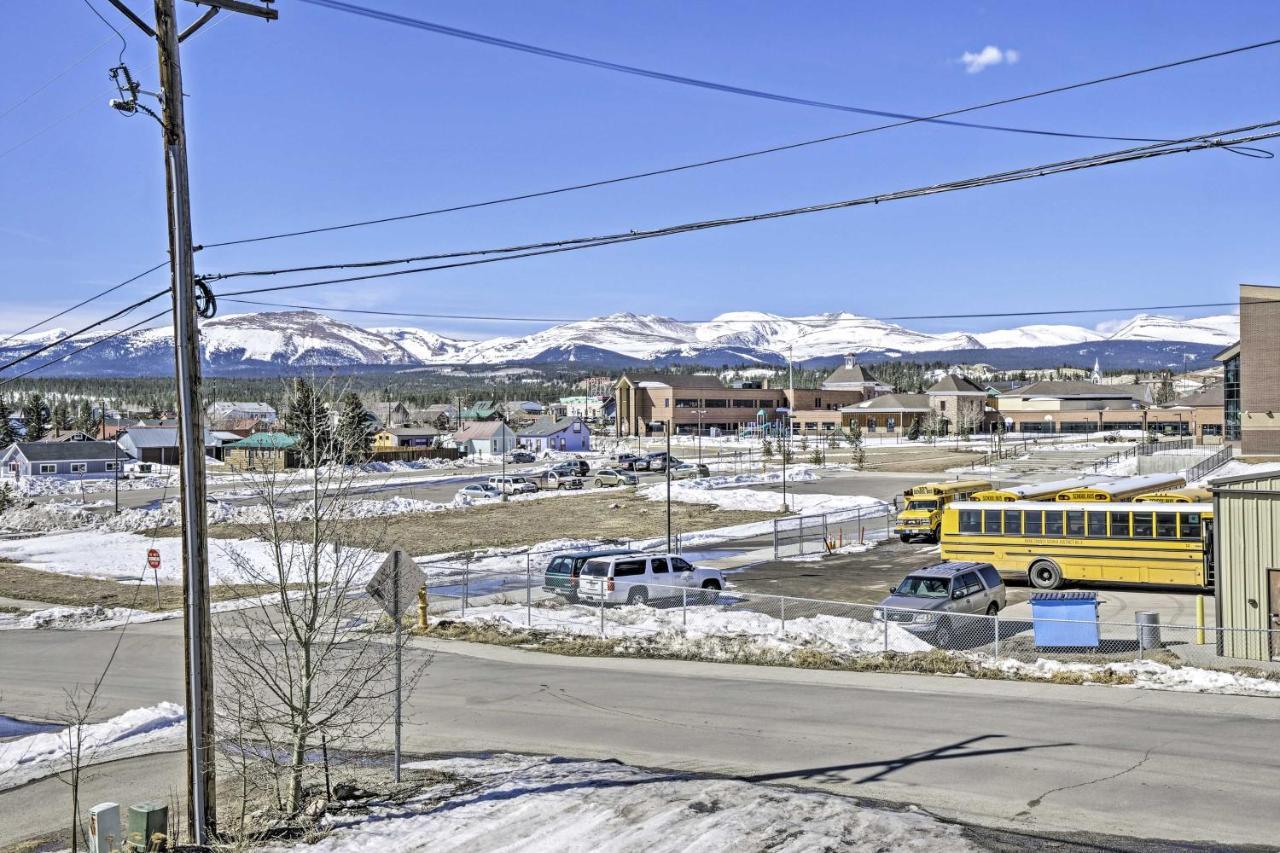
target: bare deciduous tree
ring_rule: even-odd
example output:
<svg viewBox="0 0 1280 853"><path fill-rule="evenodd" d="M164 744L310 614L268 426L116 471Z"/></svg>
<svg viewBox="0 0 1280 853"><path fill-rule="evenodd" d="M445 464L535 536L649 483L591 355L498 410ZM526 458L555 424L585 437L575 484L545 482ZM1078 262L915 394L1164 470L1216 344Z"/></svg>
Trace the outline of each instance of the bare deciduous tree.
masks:
<svg viewBox="0 0 1280 853"><path fill-rule="evenodd" d="M253 788L266 786L278 809L291 816L304 808L304 772L311 752L324 741L328 746L351 747L365 742L392 714L394 646L373 630L377 609L363 589L382 557L375 543L386 541L385 520L360 520L361 547L347 547L353 512L351 487L357 468L324 462L316 467L297 471L279 470L274 464L242 472L243 480L259 502L263 516L251 533L264 544L265 558L228 547L228 556L237 579L266 591L253 605L226 613L217 621L215 658L221 740L234 746L243 804ZM313 411L295 418L293 423L311 425L312 434L299 438L313 460L340 460L353 457L342 433L328 428L328 412ZM409 668L406 685L411 688L423 667ZM325 393L314 393L308 405L323 408Z"/></svg>

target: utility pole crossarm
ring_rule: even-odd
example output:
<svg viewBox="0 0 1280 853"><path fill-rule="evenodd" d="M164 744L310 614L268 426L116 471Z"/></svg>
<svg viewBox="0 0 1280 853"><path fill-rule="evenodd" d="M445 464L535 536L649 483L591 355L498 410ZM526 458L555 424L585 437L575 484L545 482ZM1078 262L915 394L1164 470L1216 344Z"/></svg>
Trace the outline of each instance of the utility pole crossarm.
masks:
<svg viewBox="0 0 1280 853"><path fill-rule="evenodd" d="M262 6L242 0L188 0L198 6L203 5L254 16L269 20L278 20L278 11L267 6ZM272 0L264 0L268 3Z"/></svg>

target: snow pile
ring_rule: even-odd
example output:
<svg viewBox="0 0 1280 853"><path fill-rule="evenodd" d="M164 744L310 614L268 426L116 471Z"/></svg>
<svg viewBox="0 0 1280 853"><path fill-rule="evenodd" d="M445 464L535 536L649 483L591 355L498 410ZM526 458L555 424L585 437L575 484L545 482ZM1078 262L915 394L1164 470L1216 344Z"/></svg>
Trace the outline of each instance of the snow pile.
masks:
<svg viewBox="0 0 1280 853"><path fill-rule="evenodd" d="M1240 476L1261 476L1280 472L1280 463L1247 463L1233 459L1215 470L1201 480L1190 485L1205 486L1214 480L1222 478Z"/></svg>
<svg viewBox="0 0 1280 853"><path fill-rule="evenodd" d="M86 607L54 607L27 613L11 614L0 613L0 630L100 630L134 623L154 621L170 618L170 614L156 613L120 607L107 608L100 605Z"/></svg>
<svg viewBox="0 0 1280 853"><path fill-rule="evenodd" d="M616 763L501 754L416 762L405 767L450 773L466 780L447 790L437 786L410 802L324 819L332 833L306 849L315 853L336 853L482 850L579 853L616 853L645 850L654 853L766 849L783 853L817 850L873 851L906 850L954 853L979 849L965 839L960 828L913 809L900 812L868 807L838 795L742 781L701 777L687 773L644 770Z"/></svg>
<svg viewBox="0 0 1280 853"><path fill-rule="evenodd" d="M1011 659L998 659L989 664L1000 671L1024 677L1047 679L1063 674L1076 674L1088 679L1108 674L1133 677L1132 687L1183 692L1212 693L1280 697L1280 681L1234 672L1211 670L1195 667L1176 667L1150 660L1104 664L1076 663L1042 659L1027 663Z"/></svg>
<svg viewBox="0 0 1280 853"><path fill-rule="evenodd" d="M97 504L88 505L59 502L51 502L13 508L0 514L0 531L11 532L38 532L73 529L93 526L102 519L88 508Z"/></svg>
<svg viewBox="0 0 1280 853"><path fill-rule="evenodd" d="M782 477L781 470L767 473L746 473L731 475L723 475L700 478L680 482L694 488L716 489L740 486L781 483ZM817 480L818 476L811 465L788 466L787 483Z"/></svg>
<svg viewBox="0 0 1280 853"><path fill-rule="evenodd" d="M789 652L804 648L839 654L859 655L883 652L887 635L890 651L903 652L929 651L934 647L890 622L887 632L884 622L868 622L829 615L789 618L785 622L765 614L744 610L725 610L713 605L692 605L682 609L678 592L675 606L663 609L639 604L604 609L606 637L646 638L645 649L681 654L692 650L709 651L709 640L727 640L768 652ZM461 621L489 623L509 631L529 628L527 615L532 614L532 629L584 636L600 636L600 608L586 605L563 605L551 599L529 609L522 605L490 605L468 609ZM689 597L693 601L697 591L691 591Z"/></svg>
<svg viewBox="0 0 1280 853"><path fill-rule="evenodd" d="M72 495L83 493L110 491L116 487L117 480L111 477L97 477L81 479L44 476L45 477L0 478L0 482L6 482L13 486L16 493L25 496ZM120 490L143 489L159 489L168 486L176 486L176 479L167 476L143 476L121 477L118 482Z"/></svg>
<svg viewBox="0 0 1280 853"><path fill-rule="evenodd" d="M783 494L779 491L761 491L750 489L713 488L698 485L696 481L682 481L670 483L671 501L712 505L721 510L737 510L767 512L781 512L783 504ZM854 496L788 493L786 503L792 512L805 514L864 508L883 507L883 502L867 496ZM660 483L638 489L639 495L650 501L665 501L667 497L667 483Z"/></svg>
<svg viewBox="0 0 1280 853"><path fill-rule="evenodd" d="M167 701L157 705L128 711L104 722L87 724L81 730L81 752L83 764L94 764L146 753L180 749L185 741L184 727L185 713L181 706ZM7 790L70 768L70 740L75 734L68 727L56 731L39 733L0 743L0 790Z"/></svg>

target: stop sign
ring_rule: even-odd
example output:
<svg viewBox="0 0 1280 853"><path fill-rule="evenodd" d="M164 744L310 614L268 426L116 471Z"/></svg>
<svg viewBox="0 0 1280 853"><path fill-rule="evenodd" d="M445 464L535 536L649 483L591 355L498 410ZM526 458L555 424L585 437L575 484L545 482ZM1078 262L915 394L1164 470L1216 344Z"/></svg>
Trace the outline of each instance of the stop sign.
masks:
<svg viewBox="0 0 1280 853"><path fill-rule="evenodd" d="M153 569L158 569L161 564L161 558L160 553L157 549L153 548L148 550L147 555L147 566Z"/></svg>

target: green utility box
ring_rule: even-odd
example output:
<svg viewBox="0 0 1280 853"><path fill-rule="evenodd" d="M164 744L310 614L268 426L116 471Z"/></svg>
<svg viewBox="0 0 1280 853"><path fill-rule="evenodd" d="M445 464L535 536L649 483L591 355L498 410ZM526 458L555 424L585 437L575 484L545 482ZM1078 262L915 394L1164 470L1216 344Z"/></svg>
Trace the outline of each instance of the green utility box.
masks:
<svg viewBox="0 0 1280 853"><path fill-rule="evenodd" d="M164 840L157 844L152 841L157 835L164 839L167 835L168 828L167 815L167 805L154 802L145 802L131 805L128 812L126 849L135 853L146 853L164 849Z"/></svg>

